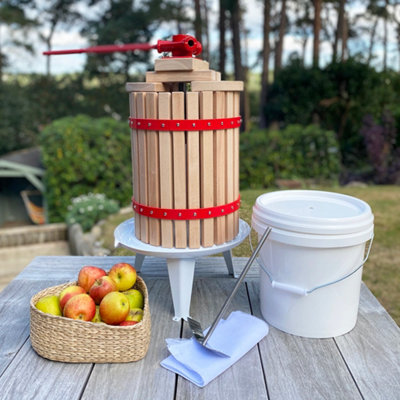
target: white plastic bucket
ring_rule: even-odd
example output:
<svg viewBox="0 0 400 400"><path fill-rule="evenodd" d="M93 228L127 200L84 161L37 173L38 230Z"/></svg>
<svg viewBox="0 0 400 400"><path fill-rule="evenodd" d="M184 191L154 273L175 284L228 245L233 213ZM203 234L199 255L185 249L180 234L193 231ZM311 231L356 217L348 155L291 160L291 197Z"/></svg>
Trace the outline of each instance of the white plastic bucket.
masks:
<svg viewBox="0 0 400 400"><path fill-rule="evenodd" d="M330 192L305 190L289 190L269 193L259 196L253 208L252 225L260 237L269 225L272 229L271 234L261 249L259 259L260 267L260 302L262 315L268 323L281 330L295 335L314 338L324 338L342 335L353 329L357 319L362 271L362 267L368 256L373 237L373 215L368 204L354 197ZM366 257L365 250L367 241L370 241Z"/></svg>

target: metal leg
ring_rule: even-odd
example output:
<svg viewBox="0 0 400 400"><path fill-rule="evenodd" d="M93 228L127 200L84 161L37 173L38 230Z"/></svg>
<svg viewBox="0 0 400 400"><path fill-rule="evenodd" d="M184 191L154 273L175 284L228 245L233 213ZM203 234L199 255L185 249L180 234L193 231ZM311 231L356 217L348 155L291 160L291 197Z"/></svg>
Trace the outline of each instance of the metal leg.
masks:
<svg viewBox="0 0 400 400"><path fill-rule="evenodd" d="M223 254L226 264L229 274L233 276L235 278L237 278L237 276L235 273L232 258L232 254L231 250L226 250L228 251L223 252Z"/></svg>
<svg viewBox="0 0 400 400"><path fill-rule="evenodd" d="M175 314L172 320L178 321L182 319L186 319L189 315L194 273L195 263L195 259L167 259L168 271L171 290Z"/></svg>
<svg viewBox="0 0 400 400"><path fill-rule="evenodd" d="M136 253L135 260L135 268L137 272L140 272L144 261L145 255L138 253Z"/></svg>

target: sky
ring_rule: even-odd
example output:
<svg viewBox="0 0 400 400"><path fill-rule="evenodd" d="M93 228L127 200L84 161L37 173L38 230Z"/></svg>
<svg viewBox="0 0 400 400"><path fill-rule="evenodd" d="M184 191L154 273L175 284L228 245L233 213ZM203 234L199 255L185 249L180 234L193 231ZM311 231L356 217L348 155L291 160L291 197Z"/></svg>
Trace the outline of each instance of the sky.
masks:
<svg viewBox="0 0 400 400"><path fill-rule="evenodd" d="M41 41L34 35L30 35L30 39L34 41L35 55L30 55L23 51L5 47L8 33L3 26L0 32L3 48L7 49L11 64L7 72L16 73L44 73L46 66L46 57L41 54L46 49ZM247 0L242 2L245 6L246 10L244 17L245 26L248 31L247 43L242 43L242 49L247 45L249 57L249 65L253 65L262 45L262 33L263 15L262 2L258 0ZM79 33L79 27L61 27L55 33L52 45L55 50L87 47L88 43ZM51 60L51 70L53 74L69 73L82 71L87 56L82 55L53 56ZM395 33L392 26L389 31L389 65L397 69L400 63ZM301 51L300 40L290 33L285 36L283 57L284 63L292 52ZM210 8L210 25L212 29L212 42L216 47L218 43L217 29L218 0L209 0ZM331 60L331 46L327 43L321 43L321 65ZM159 31L154 33L154 43L167 32L172 32L173 27L164 24ZM374 48L377 55L377 67L380 67L383 51L382 46L378 40ZM364 6L357 2L347 11L352 15L364 12ZM307 52L306 63L311 64L312 40L310 39L307 46ZM100 12L99 8L88 11L82 2L79 7L86 12L93 13ZM361 42L351 44L354 50ZM155 51L153 57L159 56Z"/></svg>

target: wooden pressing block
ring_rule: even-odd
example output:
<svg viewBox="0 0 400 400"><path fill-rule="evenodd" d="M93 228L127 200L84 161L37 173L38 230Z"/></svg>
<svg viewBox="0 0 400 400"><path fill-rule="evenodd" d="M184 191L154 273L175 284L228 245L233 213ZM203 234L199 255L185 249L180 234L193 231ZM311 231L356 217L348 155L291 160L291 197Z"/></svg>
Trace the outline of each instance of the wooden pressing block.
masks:
<svg viewBox="0 0 400 400"><path fill-rule="evenodd" d="M195 92L202 91L243 91L244 86L242 81L191 81L191 91Z"/></svg>
<svg viewBox="0 0 400 400"><path fill-rule="evenodd" d="M196 58L162 58L155 60L155 71L200 71L209 70L209 62Z"/></svg>
<svg viewBox="0 0 400 400"><path fill-rule="evenodd" d="M214 206L214 177L213 173L214 153L213 131L202 131L200 134L200 166L201 172L200 176L201 198L201 206L202 208ZM209 91L200 92L200 119L208 119L213 118L213 92ZM203 220L202 221L201 225L202 247L210 247L214 245L214 218L208 218Z"/></svg>
<svg viewBox="0 0 400 400"><path fill-rule="evenodd" d="M156 131L147 130L147 149L148 155L147 159L148 165L147 169L148 189L148 205L152 207L160 207L160 201L159 184L160 180L159 171L159 148L158 137L159 133ZM155 246L159 246L161 241L160 230L160 219L149 218L149 243ZM155 119L158 117L158 113L157 109L158 103L158 93L147 93L146 98L146 118Z"/></svg>
<svg viewBox="0 0 400 400"><path fill-rule="evenodd" d="M165 85L160 82L127 82L125 86L127 92L161 92L168 91L168 89Z"/></svg>
<svg viewBox="0 0 400 400"><path fill-rule="evenodd" d="M160 204L161 208L173 209L173 169L172 136L172 132L159 132L159 148L160 170ZM158 97L158 119L171 119L171 93L160 93ZM163 220L161 222L161 246L167 248L171 248L174 246L173 235L173 224L172 220Z"/></svg>
<svg viewBox="0 0 400 400"><path fill-rule="evenodd" d="M199 131L187 131L187 171L188 177L187 181L188 205L188 209L196 209L200 207L200 159L199 136ZM195 92L186 92L186 119L199 119L199 93ZM189 248L200 248L200 220L191 220L188 222L189 244Z"/></svg>
<svg viewBox="0 0 400 400"><path fill-rule="evenodd" d="M212 70L206 71L188 71L180 72L182 71L159 72L151 72L153 71L146 72L146 82L181 82L204 81L216 81L220 80L220 73L216 71Z"/></svg>

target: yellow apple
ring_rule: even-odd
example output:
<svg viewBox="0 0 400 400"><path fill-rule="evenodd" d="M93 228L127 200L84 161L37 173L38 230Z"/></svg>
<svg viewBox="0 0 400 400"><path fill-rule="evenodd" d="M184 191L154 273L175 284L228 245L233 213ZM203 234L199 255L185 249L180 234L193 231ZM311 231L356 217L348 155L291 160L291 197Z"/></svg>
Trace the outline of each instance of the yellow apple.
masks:
<svg viewBox="0 0 400 400"><path fill-rule="evenodd" d="M55 295L49 295L39 299L37 303L35 304L36 308L45 313L60 316L62 315L62 311L60 305L59 297Z"/></svg>
<svg viewBox="0 0 400 400"><path fill-rule="evenodd" d="M119 291L125 291L132 288L135 283L137 278L137 274L135 268L131 265L127 263L118 263L113 265L108 274L108 276L112 278L115 282Z"/></svg>
<svg viewBox="0 0 400 400"><path fill-rule="evenodd" d="M143 296L141 292L139 290L135 289L130 289L130 290L123 292L128 298L130 306L130 309L139 308L143 309L144 301Z"/></svg>
<svg viewBox="0 0 400 400"><path fill-rule="evenodd" d="M97 304L96 308L95 315L92 320L92 322L97 323L103 322L102 321L100 315L99 307Z"/></svg>
<svg viewBox="0 0 400 400"><path fill-rule="evenodd" d="M134 321L139 322L142 320L143 316L143 310L139 308L133 308L135 309L130 309L128 314L126 318L125 317L125 321Z"/></svg>
<svg viewBox="0 0 400 400"><path fill-rule="evenodd" d="M100 314L102 321L108 324L113 325L117 325L124 321L129 312L129 302L127 297L123 293L119 292L110 292L103 298L100 304Z"/></svg>

